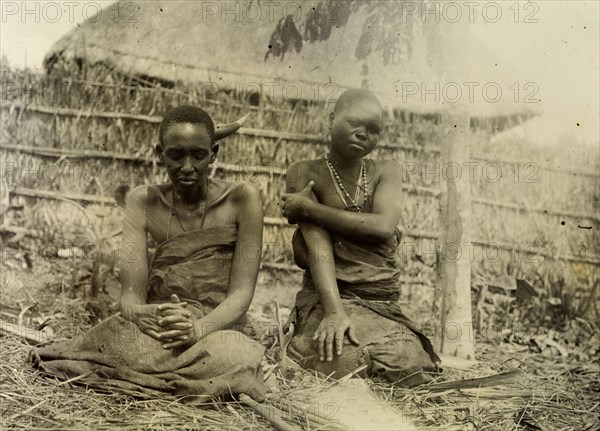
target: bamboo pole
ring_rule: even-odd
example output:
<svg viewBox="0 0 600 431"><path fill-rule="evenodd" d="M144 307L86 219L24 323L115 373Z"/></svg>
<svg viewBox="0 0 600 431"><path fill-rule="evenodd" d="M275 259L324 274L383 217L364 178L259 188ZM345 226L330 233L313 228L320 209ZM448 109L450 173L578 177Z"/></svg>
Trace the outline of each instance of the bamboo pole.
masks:
<svg viewBox="0 0 600 431"><path fill-rule="evenodd" d="M107 151L87 150L71 150L48 147L38 147L0 143L0 150L5 150L20 153L29 154L34 156L61 159L104 159L146 164L163 164L154 157L145 157L139 156ZM285 176L286 168L275 166L269 166L234 164L230 164L217 162L214 167L218 170L221 170L227 173L242 173L249 174L253 173Z"/></svg>
<svg viewBox="0 0 600 431"><path fill-rule="evenodd" d="M28 105L18 102L1 102L0 108L6 110L17 109L21 111L26 110L56 116L64 116L92 118L101 118L117 120L121 119L159 124L163 117L117 112L83 111L79 109L48 107L49 106ZM247 128L242 127L236 133L243 135L304 143L313 144L324 144L324 136L265 129ZM430 146L423 146L405 143L401 138L398 142L381 142L377 147L381 149L439 153L441 149ZM563 166L559 167L543 166L539 169L547 171L570 175L577 175L595 178L600 177L597 171L574 166ZM471 159L486 162L507 164L512 166L521 164L525 165L532 162L527 160L517 160L487 153L472 153Z"/></svg>
<svg viewBox="0 0 600 431"><path fill-rule="evenodd" d="M592 265L600 265L600 256L591 254L579 256L573 255L556 255L542 250L530 249L525 248L521 245L503 242L492 242L476 239L469 241L471 245L497 249L539 256L553 260L591 264ZM58 192L37 190L19 187L9 192L14 195L18 195L35 198L50 199L60 199L64 198L76 201L110 204L116 204L116 202L112 197ZM435 240L441 238L436 232L417 230L404 230L403 235L407 237L430 239ZM285 218L271 217L264 217L264 224L267 226L274 226L286 229L295 229L296 225L290 225ZM287 264L286 267L277 268L273 265L273 269L277 269L288 270ZM3 226L4 230L11 229L20 229Z"/></svg>
<svg viewBox="0 0 600 431"><path fill-rule="evenodd" d="M477 204L484 206L509 209L520 212L531 212L554 216L571 218L592 220L600 223L600 215L593 213L579 212L539 207L530 206L522 204L513 203L494 200L476 196L473 196L471 202Z"/></svg>
<svg viewBox="0 0 600 431"><path fill-rule="evenodd" d="M52 191L35 190L31 189L18 187L10 192L11 194L36 198L44 198L60 200L68 199L74 201L78 201L100 203L116 205L116 201L113 197L82 194L76 193L64 193Z"/></svg>
<svg viewBox="0 0 600 431"><path fill-rule="evenodd" d="M47 341L50 337L47 333L26 327L22 325L18 325L14 324L4 321L0 320L0 335L3 336L9 335L16 336L27 341L27 342L35 344L39 344Z"/></svg>
<svg viewBox="0 0 600 431"><path fill-rule="evenodd" d="M432 384L427 387L428 391L435 391L455 389L476 388L480 388L499 385L500 384L508 382L522 375L522 370L517 369L507 371L487 376L436 383Z"/></svg>
<svg viewBox="0 0 600 431"><path fill-rule="evenodd" d="M272 405L268 405L264 403L259 403L246 394L240 394L239 397L240 402L251 408L272 424L278 431L300 431L300 428L292 424L288 423L284 420L280 411Z"/></svg>
<svg viewBox="0 0 600 431"><path fill-rule="evenodd" d="M39 147L1 143L0 149L42 157L70 159L102 159L119 160L134 163L158 163L154 158L150 158L107 151L83 150L69 150L46 147ZM490 207L503 208L521 212L531 212L554 216L592 220L600 223L600 215L592 213L580 212L524 205L515 203L498 201L477 196L472 196L472 203ZM285 176L286 170L283 166L269 166L217 163L214 168L226 173L247 174L265 174L279 176ZM404 184L402 189L411 194L425 195L439 197L440 191L436 188Z"/></svg>
<svg viewBox="0 0 600 431"><path fill-rule="evenodd" d="M445 111L441 121L446 140L442 146L442 181L446 187L440 206L440 244L437 273L439 294L440 329L437 346L440 353L469 360L475 359L471 304L471 267L468 253L464 253L462 247L471 243L471 197L469 177L461 174L461 168L469 159L470 115L465 107L453 107ZM459 166L458 170L452 170L453 166Z"/></svg>

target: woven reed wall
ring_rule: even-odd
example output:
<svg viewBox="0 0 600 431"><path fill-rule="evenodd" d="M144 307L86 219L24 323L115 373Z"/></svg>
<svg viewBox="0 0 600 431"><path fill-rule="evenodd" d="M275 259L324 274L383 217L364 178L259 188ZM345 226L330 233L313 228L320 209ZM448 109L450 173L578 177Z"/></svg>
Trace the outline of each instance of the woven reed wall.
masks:
<svg viewBox="0 0 600 431"><path fill-rule="evenodd" d="M216 122L230 122L250 111L251 115L241 132L221 142L217 176L232 181L251 181L261 189L265 204L265 243L262 260L273 267L292 265L290 241L294 228L281 219L278 204L285 187L284 171L287 165L296 160L320 157L326 153L327 120L330 106L301 102L261 100L259 106L252 106L250 95L229 93L207 94L198 88L179 86L174 89L144 88L135 82L125 81L114 84L70 80L12 72L3 77L1 146L3 186L30 206L42 196L35 197L35 192L47 191L90 202L90 209L98 206L93 197L105 196L110 203L116 187L166 181L165 173L152 157L160 116L171 108L183 103L196 104L210 112ZM529 277L543 277L558 271L566 274L578 285L584 285L597 277L600 260L600 194L594 159L587 166L552 168L544 163L545 153L520 156L519 149L497 148L490 142L489 125L479 121L472 134L473 178L472 182L473 212L472 243L464 247L472 257L474 274L487 278L508 273ZM400 119L387 119L380 145L372 157L394 159L402 166L404 184L399 196L405 202L401 222L405 229L403 243L398 251L406 280L416 280L423 284L433 284L438 226L440 183L445 168L439 165L439 148L443 140L435 118L426 120L413 116L411 123ZM64 211L67 222L77 226L77 216ZM63 203L47 203L60 213Z"/></svg>

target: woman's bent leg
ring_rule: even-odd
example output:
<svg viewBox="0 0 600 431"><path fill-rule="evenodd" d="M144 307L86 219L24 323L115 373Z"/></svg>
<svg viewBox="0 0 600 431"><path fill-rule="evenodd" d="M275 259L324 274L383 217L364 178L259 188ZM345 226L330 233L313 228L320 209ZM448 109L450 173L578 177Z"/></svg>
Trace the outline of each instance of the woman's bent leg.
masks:
<svg viewBox="0 0 600 431"><path fill-rule="evenodd" d="M348 302L344 304L345 310L355 326L360 345L355 346L344 340L343 352L341 356L334 355L334 359L330 362L319 360L319 355L312 337L322 318L322 309L319 303L297 311L295 335L289 346L289 355L303 367L315 370L327 375L332 374L337 379L355 371L363 365L367 364L367 369L358 375L376 377L394 383L398 382L404 385L412 385L427 382L431 378L424 372L435 371L435 365L417 337L409 328L397 322L384 317L359 305Z"/></svg>
<svg viewBox="0 0 600 431"><path fill-rule="evenodd" d="M159 391L181 394L215 396L234 394L245 392L259 401L265 396L260 364L265 350L262 346L237 331L218 331L204 338L189 348L170 350L162 349L162 343L141 332L136 325L119 316L113 316L78 337L33 350L30 359L43 370L62 379L83 376L77 381L104 389L136 391L152 395Z"/></svg>

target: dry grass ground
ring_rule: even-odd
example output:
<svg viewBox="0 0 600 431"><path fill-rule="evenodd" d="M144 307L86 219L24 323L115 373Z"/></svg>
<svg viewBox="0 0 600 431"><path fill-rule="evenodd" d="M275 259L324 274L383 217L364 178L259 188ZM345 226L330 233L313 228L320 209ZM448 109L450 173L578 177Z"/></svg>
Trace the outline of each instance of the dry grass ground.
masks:
<svg viewBox="0 0 600 431"><path fill-rule="evenodd" d="M406 420L406 429L464 430L546 430L574 431L598 429L600 410L600 370L597 363L578 360L573 354L563 357L550 348L539 352L530 346L514 343L491 344L482 341L477 344L478 363L463 369L446 368L444 374L430 385L409 389L368 381L370 390L381 404ZM158 399L142 399L136 396L97 391L77 385L77 381L63 382L45 376L28 365L26 360L30 347L17 338L8 336L0 338L0 427L4 429L121 429L130 430L203 429L256 430L270 428L270 424L252 409L235 401L197 405L184 404L170 395ZM10 259L2 263L1 283L2 319L11 321L28 305L36 305L21 316L25 324L32 326L50 316L55 338L69 337L87 329L98 319L110 314L116 305L114 298L115 279L109 278L111 295L103 296L102 306L98 301L87 301L76 295L72 299L64 292L70 263L63 261L36 261L33 270L25 270ZM284 381L274 359L275 345L264 362L265 375L271 391L266 402L266 408L276 407L288 423L303 429L338 429L346 416L347 402L326 397L344 384L306 372L293 372L291 378ZM270 347L274 345L275 298L280 305L282 317L287 317L299 284L299 274L262 272L251 313L263 325L263 341ZM464 384L455 381L493 375L510 371L509 378L487 386L485 380ZM362 405L366 412L375 410Z"/></svg>

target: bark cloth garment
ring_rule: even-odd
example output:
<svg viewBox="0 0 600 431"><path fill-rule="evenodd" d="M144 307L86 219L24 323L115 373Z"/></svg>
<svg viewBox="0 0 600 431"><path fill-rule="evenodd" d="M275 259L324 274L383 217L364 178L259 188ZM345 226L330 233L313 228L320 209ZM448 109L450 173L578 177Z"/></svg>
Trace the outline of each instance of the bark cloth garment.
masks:
<svg viewBox="0 0 600 431"><path fill-rule="evenodd" d="M34 349L30 355L30 360L44 371L63 379L82 376L78 381L94 387L129 393L141 393L148 396L160 396L161 391L179 395L193 395L195 399L245 393L260 402L264 397L265 389L260 365L264 352L264 347L240 332L229 329L213 332L190 347L171 350L163 349L161 342L145 334L135 324L116 314L92 328L86 333L73 339ZM169 302L170 295L174 293L189 304L187 308L197 318L203 317L225 299L237 233L237 226L233 224L189 231L166 240L157 249L149 274L148 304ZM245 318L236 323L244 326Z"/></svg>
<svg viewBox="0 0 600 431"><path fill-rule="evenodd" d="M431 380L429 373L437 372L440 360L433 350L431 342L401 310L397 303L399 298L399 272L395 255L400 239L400 232L396 229L394 237L384 244L370 245L355 242L330 232L333 244L337 283L345 312L354 324L360 345L355 347L345 338L342 356L335 355L331 362L321 361L312 338L322 318L323 312L319 297L306 264L308 255L305 242L299 228L292 239L296 263L304 269L302 288L297 295L295 306L289 321L294 323L294 335L288 348L288 355L302 366L338 378L353 372L362 365L367 364L366 372L359 374L383 379L392 383L407 385L421 384Z"/></svg>

